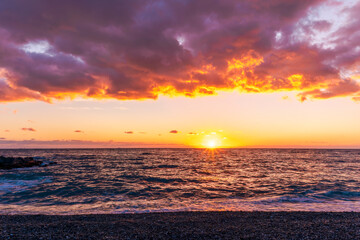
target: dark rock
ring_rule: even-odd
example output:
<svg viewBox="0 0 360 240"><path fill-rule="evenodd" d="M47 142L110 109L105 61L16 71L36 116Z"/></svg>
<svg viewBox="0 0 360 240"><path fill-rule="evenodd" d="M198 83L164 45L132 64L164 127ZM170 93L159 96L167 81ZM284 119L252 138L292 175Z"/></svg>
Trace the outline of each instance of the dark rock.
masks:
<svg viewBox="0 0 360 240"><path fill-rule="evenodd" d="M31 157L23 157L25 158L19 157L6 157L0 156L0 169L7 169L20 168L38 166L46 166L50 165L55 164L55 162L49 161L43 161L37 160Z"/></svg>

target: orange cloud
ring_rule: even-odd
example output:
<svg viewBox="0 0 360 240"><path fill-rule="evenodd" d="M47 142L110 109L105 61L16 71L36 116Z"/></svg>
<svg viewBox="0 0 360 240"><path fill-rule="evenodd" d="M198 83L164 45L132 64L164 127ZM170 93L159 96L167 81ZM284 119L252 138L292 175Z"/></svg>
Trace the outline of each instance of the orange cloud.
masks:
<svg viewBox="0 0 360 240"><path fill-rule="evenodd" d="M123 133L128 134L134 134L134 132L132 131L126 131Z"/></svg>
<svg viewBox="0 0 360 240"><path fill-rule="evenodd" d="M327 88L323 89L316 89L304 92L299 94L299 96L301 100L302 101L306 100L308 96L319 99L326 99L334 97L346 96L358 93L360 90L360 85L356 82L349 79L342 81L338 81L334 83L328 85ZM356 101L356 96L352 98Z"/></svg>
<svg viewBox="0 0 360 240"><path fill-rule="evenodd" d="M177 134L179 132L176 130L172 130L168 133Z"/></svg>

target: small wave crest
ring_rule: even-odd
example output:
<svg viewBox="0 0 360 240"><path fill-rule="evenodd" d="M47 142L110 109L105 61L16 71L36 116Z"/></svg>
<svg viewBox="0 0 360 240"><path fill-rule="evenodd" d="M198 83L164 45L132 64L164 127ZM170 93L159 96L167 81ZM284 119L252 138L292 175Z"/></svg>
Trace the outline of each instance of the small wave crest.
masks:
<svg viewBox="0 0 360 240"><path fill-rule="evenodd" d="M46 178L42 177L41 178L32 180L24 180L4 179L0 179L0 195L3 195L9 193L15 193L25 191L36 186L44 183L48 183L52 182L50 178Z"/></svg>
<svg viewBox="0 0 360 240"><path fill-rule="evenodd" d="M183 179L179 178L169 178L153 177L148 177L143 179L148 182L166 183L179 183L186 182Z"/></svg>
<svg viewBox="0 0 360 240"><path fill-rule="evenodd" d="M324 198L338 200L354 200L354 199L358 200L360 196L360 192L354 191L348 191L336 190L333 190L318 194L315 196L319 198Z"/></svg>
<svg viewBox="0 0 360 240"><path fill-rule="evenodd" d="M302 196L304 197L296 196L282 196L280 197L276 197L264 199L258 201L254 201L254 203L264 204L283 203L322 203L323 201L316 199L308 197Z"/></svg>

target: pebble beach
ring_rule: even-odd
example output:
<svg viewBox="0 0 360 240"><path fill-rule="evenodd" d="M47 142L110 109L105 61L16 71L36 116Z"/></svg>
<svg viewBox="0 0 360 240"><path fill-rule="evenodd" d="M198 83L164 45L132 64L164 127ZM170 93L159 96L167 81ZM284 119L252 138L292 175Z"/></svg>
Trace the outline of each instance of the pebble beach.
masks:
<svg viewBox="0 0 360 240"><path fill-rule="evenodd" d="M337 213L325 212L175 212L171 213L116 214L96 215L0 215L0 239L6 239L335 239L360 239L360 213L350 212Z"/></svg>

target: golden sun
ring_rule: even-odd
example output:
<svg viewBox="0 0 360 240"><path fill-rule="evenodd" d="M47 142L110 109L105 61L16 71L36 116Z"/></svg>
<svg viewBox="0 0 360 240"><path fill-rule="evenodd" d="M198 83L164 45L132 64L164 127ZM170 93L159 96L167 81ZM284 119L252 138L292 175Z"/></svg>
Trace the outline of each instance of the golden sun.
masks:
<svg viewBox="0 0 360 240"><path fill-rule="evenodd" d="M206 148L217 148L219 146L217 141L213 139L211 140L209 140L204 144Z"/></svg>
<svg viewBox="0 0 360 240"><path fill-rule="evenodd" d="M213 131L204 131L196 133L191 132L188 136L189 140L189 145L191 145L197 148L215 149L220 148L226 147L228 146L228 142L227 137L224 136L223 130L219 130L217 131L211 130Z"/></svg>

